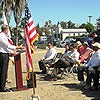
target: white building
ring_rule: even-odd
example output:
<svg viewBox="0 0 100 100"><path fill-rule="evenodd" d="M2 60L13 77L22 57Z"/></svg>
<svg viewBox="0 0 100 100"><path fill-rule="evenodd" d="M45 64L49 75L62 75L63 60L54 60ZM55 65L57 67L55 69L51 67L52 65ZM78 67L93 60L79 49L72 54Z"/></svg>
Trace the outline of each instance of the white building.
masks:
<svg viewBox="0 0 100 100"><path fill-rule="evenodd" d="M55 38L61 38L63 40L68 36L80 36L84 34L88 34L87 30L85 29L61 29L63 28L59 25L56 29L55 36Z"/></svg>

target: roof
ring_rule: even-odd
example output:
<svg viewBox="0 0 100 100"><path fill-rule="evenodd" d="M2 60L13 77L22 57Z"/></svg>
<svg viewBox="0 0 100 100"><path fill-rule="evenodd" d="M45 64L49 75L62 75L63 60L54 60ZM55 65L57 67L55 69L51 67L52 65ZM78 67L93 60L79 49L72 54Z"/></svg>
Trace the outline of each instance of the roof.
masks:
<svg viewBox="0 0 100 100"><path fill-rule="evenodd" d="M88 31L85 29L62 29L61 31L65 33L70 33L68 32L72 33L70 32L74 33L73 32L77 33L81 32L79 33L84 33Z"/></svg>

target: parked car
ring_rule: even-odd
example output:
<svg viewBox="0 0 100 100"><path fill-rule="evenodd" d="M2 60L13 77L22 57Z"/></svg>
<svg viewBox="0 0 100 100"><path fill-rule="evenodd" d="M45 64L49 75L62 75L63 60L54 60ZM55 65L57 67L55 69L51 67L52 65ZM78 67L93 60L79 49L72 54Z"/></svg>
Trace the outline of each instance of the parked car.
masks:
<svg viewBox="0 0 100 100"><path fill-rule="evenodd" d="M59 47L60 45L61 39L57 38L59 39L54 38L56 39L53 39L53 46L55 46Z"/></svg>
<svg viewBox="0 0 100 100"><path fill-rule="evenodd" d="M65 40L60 42L60 47L65 47L66 44L74 43L76 40L72 38L66 38Z"/></svg>
<svg viewBox="0 0 100 100"><path fill-rule="evenodd" d="M81 36L77 38L76 37L76 41L80 41L82 43L87 42L88 38L88 36Z"/></svg>

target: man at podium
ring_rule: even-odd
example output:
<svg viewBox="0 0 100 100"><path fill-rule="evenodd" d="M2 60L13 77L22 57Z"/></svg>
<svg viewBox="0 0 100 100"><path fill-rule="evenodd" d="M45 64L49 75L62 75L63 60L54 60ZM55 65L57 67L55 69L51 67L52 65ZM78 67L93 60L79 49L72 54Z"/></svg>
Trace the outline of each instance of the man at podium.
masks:
<svg viewBox="0 0 100 100"><path fill-rule="evenodd" d="M9 54L15 55L13 54L15 54L14 50L19 49L23 49L23 46L17 46L10 44L7 37L8 29L9 28L8 25L2 25L0 35L0 92L8 92L11 90L5 87L7 75L8 66L9 58Z"/></svg>

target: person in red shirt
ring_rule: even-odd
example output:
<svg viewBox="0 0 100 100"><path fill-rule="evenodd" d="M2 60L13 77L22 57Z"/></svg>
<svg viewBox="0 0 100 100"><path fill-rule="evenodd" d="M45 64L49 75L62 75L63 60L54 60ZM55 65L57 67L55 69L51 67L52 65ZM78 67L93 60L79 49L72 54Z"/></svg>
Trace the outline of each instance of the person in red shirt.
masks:
<svg viewBox="0 0 100 100"><path fill-rule="evenodd" d="M84 61L89 59L93 51L94 50L88 47L88 43L86 42L83 43L84 50L82 50L81 54L78 61L79 63L83 63Z"/></svg>
<svg viewBox="0 0 100 100"><path fill-rule="evenodd" d="M79 53L81 55L84 49L84 47L80 41L78 41L76 42L78 47L77 50Z"/></svg>

